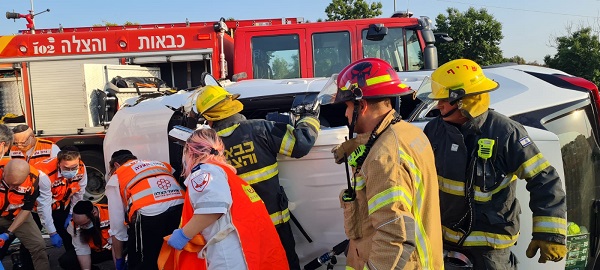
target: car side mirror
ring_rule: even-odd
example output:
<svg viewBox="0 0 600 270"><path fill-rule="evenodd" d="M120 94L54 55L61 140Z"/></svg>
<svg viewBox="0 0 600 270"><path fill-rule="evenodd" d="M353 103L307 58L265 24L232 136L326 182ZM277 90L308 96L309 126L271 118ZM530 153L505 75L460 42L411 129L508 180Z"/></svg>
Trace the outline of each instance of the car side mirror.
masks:
<svg viewBox="0 0 600 270"><path fill-rule="evenodd" d="M388 28L386 27L382 24L371 24L368 29L366 39L372 41L381 41L388 33Z"/></svg>

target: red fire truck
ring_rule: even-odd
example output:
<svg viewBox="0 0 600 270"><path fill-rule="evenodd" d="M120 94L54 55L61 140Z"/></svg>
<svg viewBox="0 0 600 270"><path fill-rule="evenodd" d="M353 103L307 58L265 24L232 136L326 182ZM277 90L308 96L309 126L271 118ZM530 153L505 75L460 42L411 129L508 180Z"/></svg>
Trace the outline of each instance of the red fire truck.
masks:
<svg viewBox="0 0 600 270"><path fill-rule="evenodd" d="M91 177L100 181L90 181L88 191L103 189L104 167L102 145L108 121L98 121L97 110L105 110L106 106L99 104L96 95L115 76L132 76L157 77L176 89L184 89L198 86L202 73L207 71L219 78L226 78L233 62L233 40L229 32L247 26L292 24L302 22L302 18L281 18L234 21L200 22L123 26L38 29L32 35L27 29L18 35L0 36L0 116L8 125L26 123L32 127L38 136L54 141L59 145L75 144L79 147ZM121 91L118 95L140 94L140 89L132 91Z"/></svg>

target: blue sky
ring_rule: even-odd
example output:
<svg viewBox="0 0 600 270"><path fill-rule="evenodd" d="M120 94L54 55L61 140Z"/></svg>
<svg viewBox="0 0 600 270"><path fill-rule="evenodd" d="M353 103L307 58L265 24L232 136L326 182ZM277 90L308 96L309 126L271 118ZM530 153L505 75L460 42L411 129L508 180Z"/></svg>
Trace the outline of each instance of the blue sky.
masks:
<svg viewBox="0 0 600 270"><path fill-rule="evenodd" d="M330 0L304 0L300 1L278 0L220 0L216 1L188 0L173 0L167 1L143 0L34 0L34 8L36 12L49 8L51 12L36 16L36 27L41 28L56 28L60 23L65 27L88 26L106 21L118 23L129 21L145 24L155 23L182 22L187 18L191 21L214 21L221 17L241 19L299 17L314 21L319 18L327 18L324 11ZM396 0L397 9L409 9L417 16L426 15L434 20L437 15L444 12L449 7L454 7L463 12L470 6L477 8L486 8L503 26L504 37L501 46L505 57L522 56L528 61L543 62L543 57L548 54L555 54L555 49L549 46L551 37L565 35L567 25L582 25L600 28L600 0L577 0L573 1L557 0L506 0L502 1L492 0ZM20 13L26 13L30 8L30 0L2 0L0 4L0 36L16 33L21 29L25 29L25 20L14 21L5 19L4 12L13 10ZM383 0L383 16L391 16L394 5L394 0Z"/></svg>

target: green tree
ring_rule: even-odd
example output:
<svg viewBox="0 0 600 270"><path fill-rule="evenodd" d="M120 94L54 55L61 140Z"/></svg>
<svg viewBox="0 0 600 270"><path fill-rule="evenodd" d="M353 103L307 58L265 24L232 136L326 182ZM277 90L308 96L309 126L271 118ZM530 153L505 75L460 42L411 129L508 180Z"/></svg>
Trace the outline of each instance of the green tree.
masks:
<svg viewBox="0 0 600 270"><path fill-rule="evenodd" d="M369 5L365 0L332 0L332 2L326 7L325 11L327 15L327 21L336 21L352 19L371 18L376 17L382 14L382 2L374 2Z"/></svg>
<svg viewBox="0 0 600 270"><path fill-rule="evenodd" d="M119 24L117 23L106 21L104 21L103 19L102 24L95 24L91 25L94 27L105 26L119 26ZM123 23L124 26L137 25L139 25L139 23L135 22L125 21L127 22Z"/></svg>
<svg viewBox="0 0 600 270"><path fill-rule="evenodd" d="M590 27L581 27L576 31L560 37L555 38L557 52L555 56L546 55L543 60L548 67L562 70L576 76L582 77L593 82L597 85L600 85L600 42L598 34L593 32Z"/></svg>
<svg viewBox="0 0 600 270"><path fill-rule="evenodd" d="M444 32L454 39L449 43L442 43L437 46L440 64L459 58L465 58L473 60L482 65L488 65L501 63L503 59L502 52L499 46L500 42L503 37L502 32L502 25L490 14L484 9L477 10L471 7L464 14L455 8L447 8L447 15L439 14L436 18L436 27L435 32Z"/></svg>
<svg viewBox="0 0 600 270"><path fill-rule="evenodd" d="M522 57L517 55L510 58L504 59L503 62L511 62L519 64L526 64L526 60Z"/></svg>

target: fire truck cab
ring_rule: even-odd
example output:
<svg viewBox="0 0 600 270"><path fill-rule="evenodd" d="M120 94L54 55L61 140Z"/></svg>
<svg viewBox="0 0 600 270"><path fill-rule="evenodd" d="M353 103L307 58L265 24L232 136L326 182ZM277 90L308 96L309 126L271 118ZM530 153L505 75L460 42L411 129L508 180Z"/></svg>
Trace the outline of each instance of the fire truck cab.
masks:
<svg viewBox="0 0 600 270"><path fill-rule="evenodd" d="M377 57L386 60L398 71L412 71L437 67L437 53L434 44L436 40L430 28L430 19L426 17L416 18L400 17L307 23L275 26L256 26L240 28L235 32L235 55L234 74L246 73L247 78L262 79L279 79L327 77L340 72L342 68L356 60L368 57Z"/></svg>

